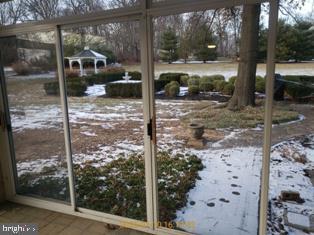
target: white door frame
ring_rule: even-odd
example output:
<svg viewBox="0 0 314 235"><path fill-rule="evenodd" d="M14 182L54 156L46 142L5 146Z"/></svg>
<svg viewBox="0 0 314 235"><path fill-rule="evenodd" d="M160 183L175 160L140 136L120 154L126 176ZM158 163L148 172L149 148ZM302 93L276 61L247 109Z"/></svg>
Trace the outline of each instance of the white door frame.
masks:
<svg viewBox="0 0 314 235"><path fill-rule="evenodd" d="M148 135L146 127L144 133L145 165L147 215L147 222L140 221L82 208L76 207L73 179L73 173L71 143L66 93L61 30L76 27L108 23L131 21L140 21L141 59L143 102L144 109L143 113L145 127L149 124L155 125L154 74L153 51L153 35L152 18L160 16L196 11L200 11L233 6L266 2L270 2L267 68L266 97L265 112L262 175L259 221L259 234L266 234L269 179L269 172L271 141L273 94L273 88L275 68L275 51L278 15L278 0L169 0L162 2L154 3L150 0L140 0L140 4L136 6L102 11L81 16L68 16L51 20L0 27L0 38L31 32L44 31L55 31L55 39L60 91L60 95L62 107L67 161L68 166L71 204L33 198L26 196L16 195L13 170L9 145L8 131L0 132L0 146L4 151L4 156L0 158L4 178L7 200L31 206L43 208L59 212L96 220L155 234L189 234L184 232L158 227L158 204L156 150L156 135L155 131L152 138ZM0 111L5 111L8 115L8 103L2 93L6 93L3 88L0 92ZM3 69L0 65L0 75L2 87L4 86L4 76Z"/></svg>

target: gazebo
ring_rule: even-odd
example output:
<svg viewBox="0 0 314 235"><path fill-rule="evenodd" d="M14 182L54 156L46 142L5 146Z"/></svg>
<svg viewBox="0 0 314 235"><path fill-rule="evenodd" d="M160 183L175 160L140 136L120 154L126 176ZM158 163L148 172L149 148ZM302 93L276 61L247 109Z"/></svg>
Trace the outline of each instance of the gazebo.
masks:
<svg viewBox="0 0 314 235"><path fill-rule="evenodd" d="M74 63L72 62L76 62L79 64L80 70L80 76L83 76L84 74L83 64L83 60L94 60L94 68L96 75L98 72L97 64L100 60L101 61L103 62L105 67L107 66L107 57L90 49L89 47L85 47L84 50L78 53L71 57L67 57L65 58L69 60L69 64L70 70L73 70L72 64Z"/></svg>

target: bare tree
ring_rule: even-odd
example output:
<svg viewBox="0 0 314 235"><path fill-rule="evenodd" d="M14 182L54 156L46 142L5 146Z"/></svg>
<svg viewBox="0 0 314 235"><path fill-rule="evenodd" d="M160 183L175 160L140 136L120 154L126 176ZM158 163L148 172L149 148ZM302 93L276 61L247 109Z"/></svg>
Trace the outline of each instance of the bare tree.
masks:
<svg viewBox="0 0 314 235"><path fill-rule="evenodd" d="M34 20L51 19L56 17L60 15L60 11L59 0L25 0L24 2L25 6L29 12L30 20Z"/></svg>
<svg viewBox="0 0 314 235"><path fill-rule="evenodd" d="M97 11L104 9L105 5L102 0L65 0L64 2L65 6L64 13L66 15L71 15L75 14L76 15Z"/></svg>
<svg viewBox="0 0 314 235"><path fill-rule="evenodd" d="M1 4L0 13L0 24L4 25L8 24L8 25L12 24L16 24L17 22L21 21L25 18L26 12L24 5L22 0L17 0L13 2L9 2L3 3Z"/></svg>

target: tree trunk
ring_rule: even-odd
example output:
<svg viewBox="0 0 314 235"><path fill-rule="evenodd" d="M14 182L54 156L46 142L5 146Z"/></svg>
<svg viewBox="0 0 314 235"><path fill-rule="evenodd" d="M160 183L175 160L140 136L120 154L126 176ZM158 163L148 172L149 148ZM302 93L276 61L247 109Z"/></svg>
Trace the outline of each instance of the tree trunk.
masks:
<svg viewBox="0 0 314 235"><path fill-rule="evenodd" d="M238 110L246 106L255 106L255 84L257 61L258 40L259 26L259 21L261 8L260 4L251 4L249 5L244 5L242 17L241 41L240 44L240 58L238 68L238 73L236 81L234 94L229 102L228 107L231 110Z"/></svg>

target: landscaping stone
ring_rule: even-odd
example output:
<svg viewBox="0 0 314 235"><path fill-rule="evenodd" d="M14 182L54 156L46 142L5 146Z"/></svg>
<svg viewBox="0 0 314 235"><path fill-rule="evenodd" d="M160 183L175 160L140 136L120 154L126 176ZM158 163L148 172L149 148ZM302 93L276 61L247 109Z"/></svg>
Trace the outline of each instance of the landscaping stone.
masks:
<svg viewBox="0 0 314 235"><path fill-rule="evenodd" d="M301 230L309 233L314 232L314 214L308 215L304 215L299 213L291 212L286 209L285 208L284 215L284 221L285 225Z"/></svg>
<svg viewBox="0 0 314 235"><path fill-rule="evenodd" d="M305 201L300 197L300 193L296 191L281 191L280 199L283 201L294 201L298 203L302 203Z"/></svg>

